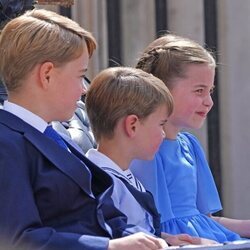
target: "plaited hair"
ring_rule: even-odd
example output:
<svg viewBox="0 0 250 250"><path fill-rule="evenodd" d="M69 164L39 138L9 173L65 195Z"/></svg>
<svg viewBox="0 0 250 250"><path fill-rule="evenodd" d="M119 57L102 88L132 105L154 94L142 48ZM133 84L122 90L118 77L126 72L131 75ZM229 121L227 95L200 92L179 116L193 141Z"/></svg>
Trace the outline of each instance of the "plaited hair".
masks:
<svg viewBox="0 0 250 250"><path fill-rule="evenodd" d="M170 34L164 36L157 39L150 44L145 50L137 63L136 68L139 68L159 78L171 89L174 78L181 78L185 77L186 67L191 64L206 64L214 68L216 65L215 61L211 53L193 40Z"/></svg>

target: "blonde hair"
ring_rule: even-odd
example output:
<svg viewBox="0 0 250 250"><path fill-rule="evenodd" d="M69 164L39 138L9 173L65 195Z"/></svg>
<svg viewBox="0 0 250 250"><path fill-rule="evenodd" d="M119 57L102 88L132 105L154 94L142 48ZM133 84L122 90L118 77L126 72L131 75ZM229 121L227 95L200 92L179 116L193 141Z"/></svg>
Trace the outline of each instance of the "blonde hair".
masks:
<svg viewBox="0 0 250 250"><path fill-rule="evenodd" d="M53 62L57 67L79 57L82 53L86 43L90 58L96 47L96 42L91 33L83 29L75 22L68 18L51 11L39 9L35 9L24 14L10 21L3 29L0 36L0 74L6 86L8 91L12 91L18 88L21 80L25 79L27 75L37 64L49 61Z"/></svg>
<svg viewBox="0 0 250 250"><path fill-rule="evenodd" d="M185 74L187 66L191 64L206 64L211 67L216 67L215 61L211 53L196 42L192 40L171 34L167 34L153 41L145 50L137 63L136 68L139 68L159 78L171 89L173 88L173 80L177 78L185 78Z"/></svg>
<svg viewBox="0 0 250 250"><path fill-rule="evenodd" d="M144 119L152 113L162 104L167 106L169 115L172 113L173 107L173 102L172 97L168 89L162 81L150 74L138 69L126 67L117 67L104 70L94 78L86 95L86 109L96 141L98 142L103 135L107 138L111 138L118 121L125 116L133 114L138 116L139 119Z"/></svg>

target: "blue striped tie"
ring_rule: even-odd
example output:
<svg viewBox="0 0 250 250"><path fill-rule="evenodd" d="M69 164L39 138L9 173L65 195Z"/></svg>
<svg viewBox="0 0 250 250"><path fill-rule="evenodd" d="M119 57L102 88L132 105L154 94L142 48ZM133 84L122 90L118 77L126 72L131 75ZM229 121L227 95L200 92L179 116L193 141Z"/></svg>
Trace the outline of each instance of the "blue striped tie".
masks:
<svg viewBox="0 0 250 250"><path fill-rule="evenodd" d="M51 125L50 125L45 129L44 134L48 137L49 137L62 147L68 150L68 148L66 144L60 135L55 131Z"/></svg>

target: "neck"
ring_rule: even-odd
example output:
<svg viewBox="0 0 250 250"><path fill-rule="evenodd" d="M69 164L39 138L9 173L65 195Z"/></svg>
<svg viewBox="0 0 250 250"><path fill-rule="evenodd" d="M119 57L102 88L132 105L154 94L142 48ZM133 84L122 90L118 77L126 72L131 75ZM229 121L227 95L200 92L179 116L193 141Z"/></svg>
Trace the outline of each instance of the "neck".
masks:
<svg viewBox="0 0 250 250"><path fill-rule="evenodd" d="M114 162L123 170L127 170L129 167L131 161L127 156L125 152L126 152L126 148L122 147L118 144L117 144L112 140L102 140L102 141L98 143L98 145L97 150L102 153L108 157Z"/></svg>
<svg viewBox="0 0 250 250"><path fill-rule="evenodd" d="M173 140L176 139L177 135L181 130L181 128L176 127L176 126L169 121L170 122L167 122L163 129L167 139Z"/></svg>
<svg viewBox="0 0 250 250"><path fill-rule="evenodd" d="M22 95L22 93L18 94L12 93L10 93L8 99L8 101L18 105L26 109L42 118L44 120L48 122L49 122L49 120L47 116L45 115L46 113L44 108L45 106L39 104L43 102L41 102L39 96L38 96L35 94L31 94L25 93L25 95Z"/></svg>

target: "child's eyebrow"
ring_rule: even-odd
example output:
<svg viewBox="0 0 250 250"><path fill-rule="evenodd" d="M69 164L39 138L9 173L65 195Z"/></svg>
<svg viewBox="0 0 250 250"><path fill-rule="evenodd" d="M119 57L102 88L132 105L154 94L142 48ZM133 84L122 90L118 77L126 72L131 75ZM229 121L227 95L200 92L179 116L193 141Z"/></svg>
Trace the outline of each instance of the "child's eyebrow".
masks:
<svg viewBox="0 0 250 250"><path fill-rule="evenodd" d="M194 86L196 88L208 88L208 86L203 84L199 84ZM214 85L209 89L214 89L215 87L215 85Z"/></svg>

